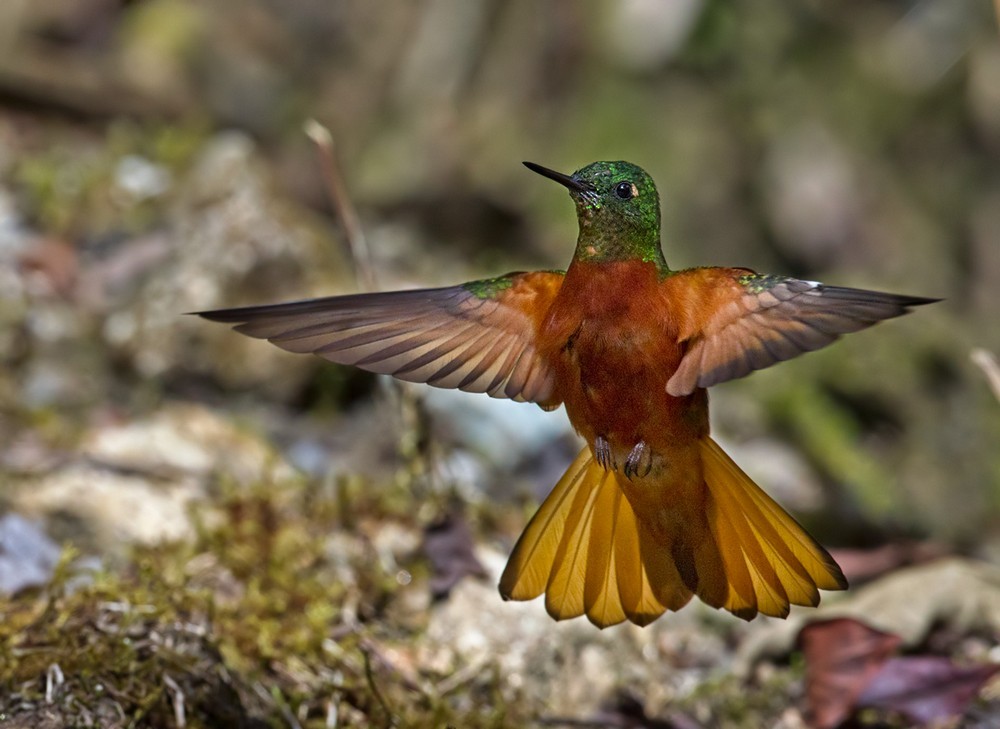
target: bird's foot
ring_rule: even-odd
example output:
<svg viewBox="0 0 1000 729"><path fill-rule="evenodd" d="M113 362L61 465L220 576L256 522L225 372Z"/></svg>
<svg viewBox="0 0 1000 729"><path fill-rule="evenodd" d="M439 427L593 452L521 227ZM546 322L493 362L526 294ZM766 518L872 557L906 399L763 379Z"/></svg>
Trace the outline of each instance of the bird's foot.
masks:
<svg viewBox="0 0 1000 729"><path fill-rule="evenodd" d="M606 470L612 471L616 469L616 464L615 464L610 444L606 438L602 436L597 436L594 441L593 448L594 457L600 466Z"/></svg>
<svg viewBox="0 0 1000 729"><path fill-rule="evenodd" d="M644 441L639 441L632 449L625 461L623 473L630 480L636 476L643 478L651 472L653 455L652 450Z"/></svg>

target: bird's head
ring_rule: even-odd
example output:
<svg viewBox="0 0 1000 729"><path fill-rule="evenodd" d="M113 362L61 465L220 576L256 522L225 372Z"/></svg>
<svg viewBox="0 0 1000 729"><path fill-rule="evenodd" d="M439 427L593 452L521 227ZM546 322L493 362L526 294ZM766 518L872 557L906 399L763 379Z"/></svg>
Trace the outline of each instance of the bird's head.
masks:
<svg viewBox="0 0 1000 729"><path fill-rule="evenodd" d="M663 261L660 246L660 211L658 191L651 177L640 167L625 161L593 162L568 176L530 162L524 163L530 170L558 182L567 188L576 206L580 229L580 240L576 254L584 259L603 260L617 260L635 258L650 261Z"/></svg>

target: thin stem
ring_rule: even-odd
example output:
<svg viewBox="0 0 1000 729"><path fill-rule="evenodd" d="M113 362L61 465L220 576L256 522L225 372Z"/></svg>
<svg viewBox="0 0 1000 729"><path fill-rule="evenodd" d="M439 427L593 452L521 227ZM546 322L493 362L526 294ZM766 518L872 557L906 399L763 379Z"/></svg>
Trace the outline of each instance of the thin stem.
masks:
<svg viewBox="0 0 1000 729"><path fill-rule="evenodd" d="M349 250L361 288L366 291L376 291L377 287L371 256L358 215L347 192L336 157L333 138L328 128L314 120L309 120L304 126L305 133L317 146L320 168L324 179L331 204L344 230Z"/></svg>

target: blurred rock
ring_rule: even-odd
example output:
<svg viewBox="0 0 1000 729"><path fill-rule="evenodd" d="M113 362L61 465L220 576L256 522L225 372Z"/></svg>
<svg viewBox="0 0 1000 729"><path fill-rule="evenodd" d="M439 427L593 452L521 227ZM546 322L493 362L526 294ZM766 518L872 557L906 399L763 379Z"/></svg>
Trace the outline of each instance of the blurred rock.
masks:
<svg viewBox="0 0 1000 729"><path fill-rule="evenodd" d="M813 268L823 268L829 265L845 244L858 237L861 229L860 220L863 204L861 187L847 148L822 126L808 124L792 130L784 129L772 139L764 167L764 191L768 202L766 210L777 235L776 241L793 260L802 258Z"/></svg>
<svg viewBox="0 0 1000 729"><path fill-rule="evenodd" d="M138 155L127 155L120 160L115 171L115 183L122 193L130 198L134 202L142 201L162 195L170 189L172 182L170 172L161 165L156 164Z"/></svg>
<svg viewBox="0 0 1000 729"><path fill-rule="evenodd" d="M27 307L25 292L26 283L20 272L20 258L30 246L31 238L17 209L14 197L6 187L0 185L0 361L6 361L8 357L19 351L20 331ZM4 147L0 136L0 158L4 153Z"/></svg>
<svg viewBox="0 0 1000 729"><path fill-rule="evenodd" d="M236 427L209 410L195 405L171 405L144 419L118 424L98 425L85 435L75 457L50 471L21 480L8 494L12 511L47 520L60 535L88 549L114 553L131 543L149 544L192 536L189 508L194 501L204 499L217 481L242 487L295 477L295 471L261 439Z"/></svg>
<svg viewBox="0 0 1000 729"><path fill-rule="evenodd" d="M59 559L60 550L57 544L51 540L39 526L17 514L12 513L0 516L0 594L13 594L25 588L42 586L48 582Z"/></svg>
<svg viewBox="0 0 1000 729"><path fill-rule="evenodd" d="M112 466L117 469L165 477L181 474L203 478L224 476L231 483L247 486L260 481L289 479L295 475L295 471L282 460L266 442L248 430L240 429L223 416L199 405L187 404L171 404L145 418L127 422L99 427L84 437L80 450L82 455L94 462Z"/></svg>
<svg viewBox="0 0 1000 729"><path fill-rule="evenodd" d="M488 460L491 465L503 468L514 468L519 459L530 459L552 446L554 442L574 432L563 407L547 412L531 403L520 403L509 400L491 398L482 394L435 388L423 388L422 397L424 405L450 439Z"/></svg>
<svg viewBox="0 0 1000 729"><path fill-rule="evenodd" d="M102 388L91 374L79 366L82 358L71 364L64 360L60 361L48 356L37 356L22 367L21 372L19 397L21 406L31 409L41 409L55 407L75 407L94 404L95 396Z"/></svg>
<svg viewBox="0 0 1000 729"><path fill-rule="evenodd" d="M423 404L432 418L435 437L449 445L445 458L436 464L439 476L454 487L469 502L516 499L528 494L540 500L548 493L582 446L570 423L563 407L547 412L532 404L492 398L481 394L424 387Z"/></svg>
<svg viewBox="0 0 1000 729"><path fill-rule="evenodd" d="M130 543L150 544L190 537L194 534L186 511L193 500L203 494L203 486L195 478L185 475L154 480L150 477L84 463L75 463L38 479L28 488L19 488L10 498L15 511L32 517L45 519L58 537L72 542L85 550L93 550L103 554L118 554Z"/></svg>
<svg viewBox="0 0 1000 729"><path fill-rule="evenodd" d="M10 260L23 249L27 241L27 236L24 223L17 209L14 197L6 187L0 187L0 253L6 260ZM0 145L0 159L5 152Z"/></svg>
<svg viewBox="0 0 1000 729"><path fill-rule="evenodd" d="M100 246L45 239L26 231L0 188L0 321L5 352L20 352L25 365L17 374L23 404L32 407L93 405L120 375L123 365L141 378L202 373L232 387L258 386L266 393L283 397L296 392L319 362L291 356L230 333L227 328L184 316L185 311L304 297L351 278L338 249L311 215L277 199L253 144L245 135L224 132L206 142L189 171L174 179L174 172L137 155L121 157L109 179L119 206L132 211L153 197L169 209L162 229L139 235L108 234Z"/></svg>
<svg viewBox="0 0 1000 729"><path fill-rule="evenodd" d="M491 574L486 580L462 580L446 600L432 608L428 628L417 647L418 663L441 675L484 671L495 664L504 678L506 698L543 706L546 716L584 717L599 711L603 702L624 686L642 697L648 714L657 716L675 699L686 695L705 678L708 667L726 663L726 642L709 620L714 611L696 602L678 613L670 613L646 629L626 624L598 631L583 618L556 623L547 615L541 599L529 602L503 602L495 588L507 556L488 548L480 548L476 556ZM740 631L760 629L762 621L736 627L729 621L726 626Z"/></svg>
<svg viewBox="0 0 1000 729"><path fill-rule="evenodd" d="M255 341L233 335L226 327L182 316L185 311L308 297L322 285L329 294L330 280L349 280L350 269L336 269L342 258L333 242L323 237L309 216L282 203L272 194L252 141L239 133L223 133L207 142L188 177L176 184L183 191L171 215L171 226L160 254L147 257L147 267L127 282L130 286L114 291L103 333L112 351L132 362L140 374L149 377L173 371L201 371L231 387L255 386L272 395L286 396L296 391L318 362L304 357L296 358Z"/></svg>
<svg viewBox="0 0 1000 729"><path fill-rule="evenodd" d="M676 0L667 4L656 0L627 0L620 2L605 3L604 11L610 16L603 28L609 43L608 51L615 61L630 69L638 71L653 71L661 67L681 50L700 17L705 5L704 0Z"/></svg>

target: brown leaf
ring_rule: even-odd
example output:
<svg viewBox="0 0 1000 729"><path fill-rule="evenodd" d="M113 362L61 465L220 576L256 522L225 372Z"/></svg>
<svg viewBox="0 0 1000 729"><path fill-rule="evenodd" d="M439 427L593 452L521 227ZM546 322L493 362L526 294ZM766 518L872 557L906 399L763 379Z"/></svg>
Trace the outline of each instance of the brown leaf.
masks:
<svg viewBox="0 0 1000 729"><path fill-rule="evenodd" d="M799 640L806 661L806 698L810 723L818 729L833 729L854 713L858 699L892 653L900 643L900 637L873 629L861 622L850 618L840 618L808 624L800 631Z"/></svg>
<svg viewBox="0 0 1000 729"><path fill-rule="evenodd" d="M434 599L444 599L460 580L467 575L482 577L486 576L487 572L474 553L474 542L468 524L463 515L456 513L451 513L427 527L424 538L423 549L431 565L432 572L430 587Z"/></svg>
<svg viewBox="0 0 1000 729"><path fill-rule="evenodd" d="M69 299L74 291L79 273L79 260L76 247L67 241L57 238L39 238L19 256L19 266L22 275L40 283L41 293Z"/></svg>
<svg viewBox="0 0 1000 729"><path fill-rule="evenodd" d="M984 684L1000 670L1000 665L959 666L947 657L935 656L894 657L885 662L858 698L858 706L883 709L901 714L911 721L922 724L939 721L964 714Z"/></svg>

